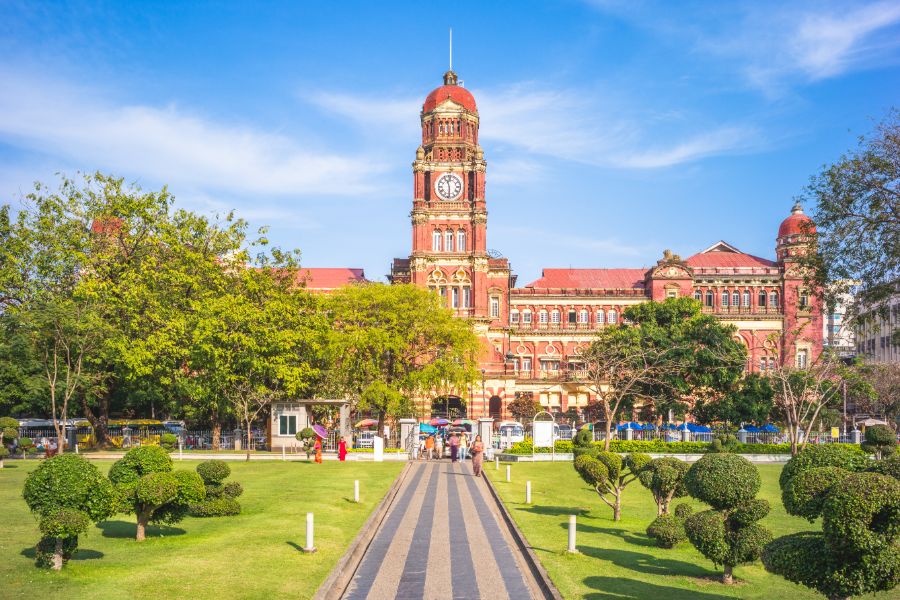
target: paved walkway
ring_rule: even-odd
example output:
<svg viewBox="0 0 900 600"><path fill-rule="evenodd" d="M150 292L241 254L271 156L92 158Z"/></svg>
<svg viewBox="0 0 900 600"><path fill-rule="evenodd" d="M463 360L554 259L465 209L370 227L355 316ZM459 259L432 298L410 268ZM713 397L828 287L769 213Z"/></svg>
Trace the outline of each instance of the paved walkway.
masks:
<svg viewBox="0 0 900 600"><path fill-rule="evenodd" d="M349 600L376 599L484 599L497 600L505 598L520 600L539 597L538 589L492 499L484 481L473 476L469 462L432 461L414 463L360 564L344 597Z"/></svg>

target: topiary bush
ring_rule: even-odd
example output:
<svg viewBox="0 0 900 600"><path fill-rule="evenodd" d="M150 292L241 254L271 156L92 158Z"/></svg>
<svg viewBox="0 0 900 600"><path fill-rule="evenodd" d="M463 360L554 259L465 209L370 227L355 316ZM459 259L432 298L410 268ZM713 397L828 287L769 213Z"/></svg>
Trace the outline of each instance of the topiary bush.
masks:
<svg viewBox="0 0 900 600"><path fill-rule="evenodd" d="M657 546L663 548L670 549L686 538L684 527L684 521L676 516L668 514L664 514L657 517L647 528L646 533L655 540Z"/></svg>
<svg viewBox="0 0 900 600"><path fill-rule="evenodd" d="M733 569L736 565L755 561L759 556L763 547L771 540L771 533L757 522L770 512L767 500L755 498L761 486L761 478L755 466L741 456L724 453L712 453L706 455L690 467L685 477L685 487L691 496L710 505L713 509L691 515L685 521L685 528L688 539L700 552L714 563L723 565L723 582L729 584L733 582Z"/></svg>
<svg viewBox="0 0 900 600"><path fill-rule="evenodd" d="M639 482L652 493L658 509L657 516L669 514L669 505L673 498L687 496L687 491L684 485L684 478L690 466L686 463L673 457L662 457L649 461L639 473Z"/></svg>
<svg viewBox="0 0 900 600"><path fill-rule="evenodd" d="M168 451L172 451L177 447L178 443L178 438L176 434L170 433L163 433L160 437L160 446Z"/></svg>
<svg viewBox="0 0 900 600"><path fill-rule="evenodd" d="M311 457L315 450L314 451L315 440L317 436L313 428L305 427L295 434L296 439L302 443L302 446L307 455L307 460Z"/></svg>
<svg viewBox="0 0 900 600"><path fill-rule="evenodd" d="M21 450L24 459L28 454L32 454L36 452L36 447L32 439L27 437L23 437L18 439L17 444L18 449Z"/></svg>
<svg viewBox="0 0 900 600"><path fill-rule="evenodd" d="M77 550L79 535L88 529L90 523L102 521L115 514L118 501L116 490L94 465L78 455L65 454L56 456L45 461L27 477L23 490L23 496L30 509L38 519L43 537L37 545L37 565L59 570Z"/></svg>
<svg viewBox="0 0 900 600"><path fill-rule="evenodd" d="M210 517L238 515L241 509L240 505L235 499L243 493L243 489L240 483L231 481L223 484L224 479L230 475L230 467L222 460L210 460L200 463L197 467L197 472L205 484L206 496L202 501L192 503L190 507L190 515L197 517Z"/></svg>
<svg viewBox="0 0 900 600"><path fill-rule="evenodd" d="M196 473L185 471L172 472L173 464L167 452L159 446L142 446L128 451L125 456L112 466L109 473L110 480L117 486L122 498L122 508L124 512L133 512L137 517L136 541L143 541L146 536L146 527L150 522L177 523L186 516L189 506L203 500L206 495L203 479Z"/></svg>
<svg viewBox="0 0 900 600"><path fill-rule="evenodd" d="M886 425L874 425L866 428L864 442L860 445L864 451L875 454L877 459L888 458L896 453L897 445L896 435L892 429Z"/></svg>
<svg viewBox="0 0 900 600"><path fill-rule="evenodd" d="M806 532L780 537L767 545L762 555L763 564L768 571L782 576L790 581L809 587L830 598L844 598L894 589L900 581L900 482L888 476L870 472L849 474L829 488L822 502L822 532Z"/></svg>
<svg viewBox="0 0 900 600"><path fill-rule="evenodd" d="M720 434L713 439L711 443L708 451L714 453L732 453L737 452L739 445L738 439L732 434Z"/></svg>
<svg viewBox="0 0 900 600"><path fill-rule="evenodd" d="M786 463L779 478L780 488L784 490L789 481L802 471L817 467L838 467L851 472L859 472L865 470L869 461L859 446L848 444L841 444L833 443L829 444L808 445Z"/></svg>
<svg viewBox="0 0 900 600"><path fill-rule="evenodd" d="M782 499L786 510L789 514L802 517L812 522L821 515L824 500L827 494L833 486L842 481L852 473L839 467L831 467L817 467L802 471L790 480L788 482L782 493Z"/></svg>
<svg viewBox="0 0 900 600"><path fill-rule="evenodd" d="M18 437L19 421L10 417L0 417L0 444L12 444Z"/></svg>
<svg viewBox="0 0 900 600"><path fill-rule="evenodd" d="M689 503L683 502L675 506L674 512L675 516L679 518L684 519L688 518L693 512L693 508Z"/></svg>
<svg viewBox="0 0 900 600"><path fill-rule="evenodd" d="M802 517L812 521L820 515L822 501L830 486L848 474L861 471L871 466L871 462L858 446L843 444L807 445L798 455L791 458L785 465L780 476L779 481L782 492L782 503L789 514Z"/></svg>
<svg viewBox="0 0 900 600"><path fill-rule="evenodd" d="M624 459L616 453L610 452L598 452L595 457L588 453L579 455L572 464L579 476L595 490L603 502L613 509L614 520L619 521L621 517L621 497L626 486L637 479L640 472L650 461L650 456L643 454L626 455Z"/></svg>
<svg viewBox="0 0 900 600"><path fill-rule="evenodd" d="M894 478L900 480L900 455L895 454L895 455L889 458L877 461L868 469L869 471L893 477Z"/></svg>

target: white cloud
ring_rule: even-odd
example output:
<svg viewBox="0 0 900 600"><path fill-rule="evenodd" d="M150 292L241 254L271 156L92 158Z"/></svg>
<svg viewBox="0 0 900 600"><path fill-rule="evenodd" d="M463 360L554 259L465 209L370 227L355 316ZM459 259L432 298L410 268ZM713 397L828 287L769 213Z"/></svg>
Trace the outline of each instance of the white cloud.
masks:
<svg viewBox="0 0 900 600"><path fill-rule="evenodd" d="M69 84L0 70L0 135L7 143L50 155L88 170L107 169L123 174L138 173L143 178L204 189L246 193L301 196L309 194L331 194L350 195L374 191L372 174L384 172L391 166L369 156L342 155L314 145L307 141L260 130L249 126L221 123L173 106L117 105L95 92Z"/></svg>

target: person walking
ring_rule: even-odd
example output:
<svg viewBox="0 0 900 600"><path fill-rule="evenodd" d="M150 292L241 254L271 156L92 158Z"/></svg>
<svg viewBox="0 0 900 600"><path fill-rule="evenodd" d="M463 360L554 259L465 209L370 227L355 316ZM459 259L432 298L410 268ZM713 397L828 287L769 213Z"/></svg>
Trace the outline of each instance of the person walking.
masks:
<svg viewBox="0 0 900 600"><path fill-rule="evenodd" d="M314 445L315 455L315 462L321 464L322 462L322 447L321 440L317 437Z"/></svg>
<svg viewBox="0 0 900 600"><path fill-rule="evenodd" d="M449 441L450 449L451 462L457 462L458 458L460 440L457 433L453 433L451 436Z"/></svg>
<svg viewBox="0 0 900 600"><path fill-rule="evenodd" d="M463 432L460 438L459 451L459 460L464 462L467 456L469 443L467 433Z"/></svg>
<svg viewBox="0 0 900 600"><path fill-rule="evenodd" d="M425 456L426 460L430 460L432 457L433 450L435 446L435 440L433 435L431 435L426 438L425 443Z"/></svg>
<svg viewBox="0 0 900 600"><path fill-rule="evenodd" d="M471 449L471 457L474 477L482 477L482 471L484 452L484 445L481 440L481 436L477 435Z"/></svg>
<svg viewBox="0 0 900 600"><path fill-rule="evenodd" d="M443 451L444 441L440 434L436 434L435 439L435 458L438 460L442 459L443 455Z"/></svg>
<svg viewBox="0 0 900 600"><path fill-rule="evenodd" d="M342 437L340 440L339 445L338 451L339 461L344 462L346 458L347 452L347 446L346 439Z"/></svg>

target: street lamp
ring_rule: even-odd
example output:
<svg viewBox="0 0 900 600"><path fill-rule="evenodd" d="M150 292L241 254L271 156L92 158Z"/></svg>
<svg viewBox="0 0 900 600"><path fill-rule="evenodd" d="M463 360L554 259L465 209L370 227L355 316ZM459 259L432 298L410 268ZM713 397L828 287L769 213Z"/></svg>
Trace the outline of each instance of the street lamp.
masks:
<svg viewBox="0 0 900 600"><path fill-rule="evenodd" d="M486 371L483 367L481 370L482 380L482 386L483 408L483 412L482 417L487 417L486 403L486 399L485 378Z"/></svg>

